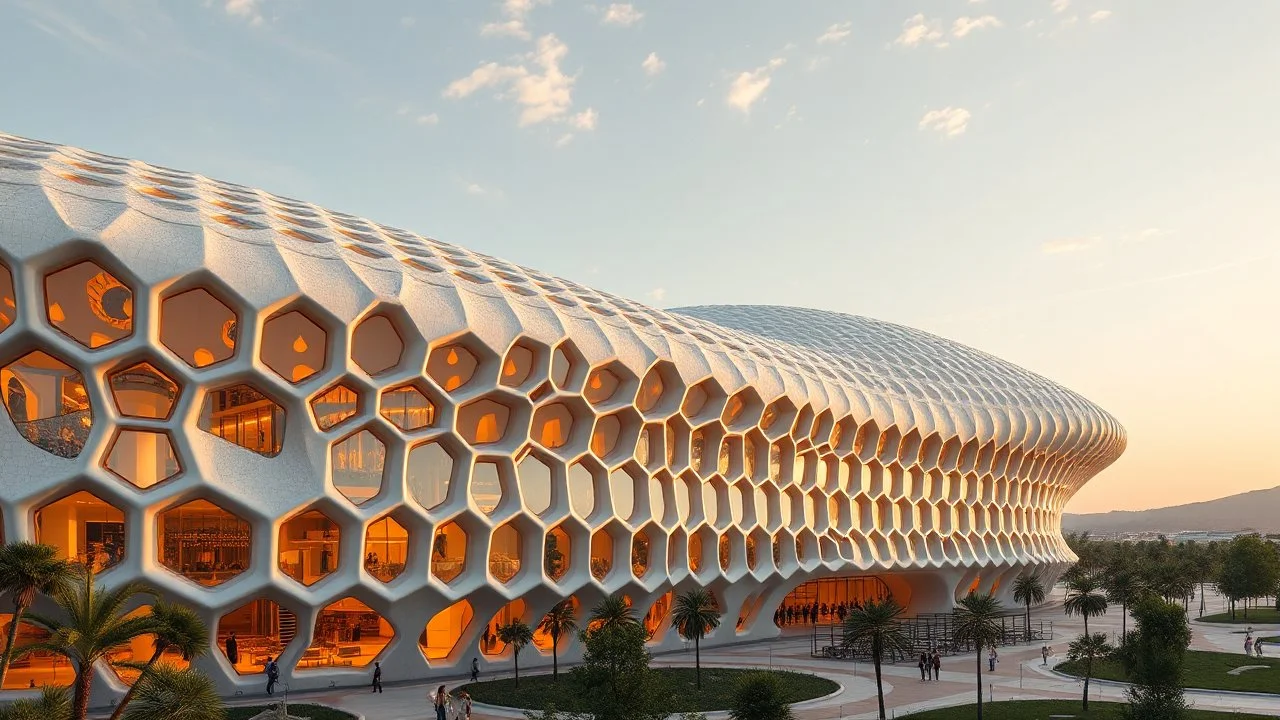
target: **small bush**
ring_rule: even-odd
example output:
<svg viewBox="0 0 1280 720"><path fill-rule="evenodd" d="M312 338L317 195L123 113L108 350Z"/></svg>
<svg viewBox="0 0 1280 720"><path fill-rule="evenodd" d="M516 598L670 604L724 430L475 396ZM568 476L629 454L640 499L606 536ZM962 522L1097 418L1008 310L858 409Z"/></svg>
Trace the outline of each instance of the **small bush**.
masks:
<svg viewBox="0 0 1280 720"><path fill-rule="evenodd" d="M774 674L762 672L753 672L745 675L738 681L728 713L733 720L793 720L794 716L790 706L784 699L781 683Z"/></svg>

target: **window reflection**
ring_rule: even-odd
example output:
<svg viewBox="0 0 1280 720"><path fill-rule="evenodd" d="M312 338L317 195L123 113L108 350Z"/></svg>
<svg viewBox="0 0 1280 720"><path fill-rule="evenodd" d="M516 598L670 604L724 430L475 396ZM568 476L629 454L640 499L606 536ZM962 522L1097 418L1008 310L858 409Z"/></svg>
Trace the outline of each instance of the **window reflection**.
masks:
<svg viewBox="0 0 1280 720"><path fill-rule="evenodd" d="M406 385L383 391L381 398L381 415L402 430L411 431L433 426L435 422L435 406L422 392L412 385Z"/></svg>
<svg viewBox="0 0 1280 720"><path fill-rule="evenodd" d="M250 561L251 529L246 521L208 501L196 500L160 513L159 518L158 556L160 563L176 573L205 586L217 586L248 569Z"/></svg>
<svg viewBox="0 0 1280 720"><path fill-rule="evenodd" d="M312 585L337 569L340 528L321 512L313 510L294 517L282 525L280 529L278 563L282 572L305 585Z"/></svg>
<svg viewBox="0 0 1280 720"><path fill-rule="evenodd" d="M365 571L384 583L393 580L403 572L406 562L408 547L408 534L406 529L392 517L386 516L373 522L366 530L364 561Z"/></svg>
<svg viewBox="0 0 1280 720"><path fill-rule="evenodd" d="M204 431L256 453L269 457L277 455L281 451L284 432L284 412L282 408L256 389L247 385L239 385L207 393L197 426Z"/></svg>
<svg viewBox="0 0 1280 720"><path fill-rule="evenodd" d="M334 487L355 504L362 504L380 492L385 465L386 447L374 434L366 429L335 443L331 450L331 474Z"/></svg>
<svg viewBox="0 0 1280 720"><path fill-rule="evenodd" d="M447 658L453 650L473 618L473 611L470 604L465 600L461 600L431 617L419 639L419 647L428 660L441 660Z"/></svg>
<svg viewBox="0 0 1280 720"><path fill-rule="evenodd" d="M5 406L18 432L32 444L60 457L75 458L83 448L92 426L91 410L82 374L67 364L43 352L37 351L26 355L0 370L0 384L3 388Z"/></svg>
<svg viewBox="0 0 1280 720"><path fill-rule="evenodd" d="M364 603L352 597L347 597L325 607L318 615L312 643L304 652L297 665L299 669L334 667L348 667L361 668L370 664L374 659L394 638L394 630L388 621Z"/></svg>
<svg viewBox="0 0 1280 720"><path fill-rule="evenodd" d="M467 538L466 533L456 523L450 522L436 529L433 539L431 561L431 573L442 581L448 583L455 579L463 572L465 565Z"/></svg>
<svg viewBox="0 0 1280 720"><path fill-rule="evenodd" d="M127 337L132 333L133 292L113 275L92 262L86 261L47 276L45 283L47 316L52 325L86 347L98 348Z"/></svg>
<svg viewBox="0 0 1280 720"><path fill-rule="evenodd" d="M120 414L129 417L152 418L168 418L175 403L178 392L177 384L149 363L142 362L112 374L110 378L110 385L113 396Z"/></svg>
<svg viewBox="0 0 1280 720"><path fill-rule="evenodd" d="M522 539L518 530L513 524L509 523L496 529L492 535L489 557L489 570L491 575L501 582L506 583L518 574L521 566Z"/></svg>
<svg viewBox="0 0 1280 720"><path fill-rule="evenodd" d="M438 443L425 443L412 447L408 455L407 482L409 491L412 496L424 509L431 510L446 501L453 468L453 457Z"/></svg>
<svg viewBox="0 0 1280 720"><path fill-rule="evenodd" d="M359 398L355 391L343 384L338 384L313 398L311 402L312 411L320 430L327 431L359 413Z"/></svg>

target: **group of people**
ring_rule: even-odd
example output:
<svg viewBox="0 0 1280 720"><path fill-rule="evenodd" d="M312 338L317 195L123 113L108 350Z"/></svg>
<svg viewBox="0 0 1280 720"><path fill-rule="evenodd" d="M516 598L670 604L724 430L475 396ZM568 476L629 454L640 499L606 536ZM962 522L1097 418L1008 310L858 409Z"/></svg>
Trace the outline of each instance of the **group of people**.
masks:
<svg viewBox="0 0 1280 720"><path fill-rule="evenodd" d="M918 666L921 676L921 681L937 681L939 677L941 665L941 656L938 648L935 647L930 650L921 652L918 659Z"/></svg>
<svg viewBox="0 0 1280 720"><path fill-rule="evenodd" d="M774 623L780 627L796 624L815 624L821 620L831 620L843 622L849 611L862 609L862 605L857 599L849 603L844 602L831 604L814 602L808 605L782 605L774 612Z"/></svg>
<svg viewBox="0 0 1280 720"><path fill-rule="evenodd" d="M1249 626L1246 632L1246 637L1244 643L1244 651L1247 656L1263 657L1263 652L1262 648L1263 642L1263 638L1258 638L1256 641L1252 636L1253 627Z"/></svg>
<svg viewBox="0 0 1280 720"><path fill-rule="evenodd" d="M459 705L454 709L453 699L448 693L445 685L441 685L431 698L435 709L436 720L470 720L472 711L472 700L469 694L464 690L458 694L457 698Z"/></svg>

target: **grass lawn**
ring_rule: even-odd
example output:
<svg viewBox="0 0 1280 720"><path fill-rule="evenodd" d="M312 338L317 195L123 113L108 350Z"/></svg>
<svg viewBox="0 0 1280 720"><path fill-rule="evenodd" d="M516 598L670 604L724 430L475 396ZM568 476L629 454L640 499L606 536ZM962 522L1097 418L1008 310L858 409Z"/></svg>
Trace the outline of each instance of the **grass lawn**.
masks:
<svg viewBox="0 0 1280 720"><path fill-rule="evenodd" d="M1199 622L1221 623L1243 625L1280 624L1280 612L1273 607L1255 607L1249 609L1247 617L1242 608L1237 608L1234 621L1230 612L1218 613L1199 618Z"/></svg>
<svg viewBox="0 0 1280 720"><path fill-rule="evenodd" d="M1056 700L1038 700L1034 701L1009 701L983 704L983 720L1045 720L1051 715L1062 715L1093 720L1121 720L1125 703L1091 701L1089 713L1080 712L1081 702L1077 700L1068 701ZM922 712L908 716L911 720L973 720L976 716L976 706L970 705ZM1187 720L1215 720L1229 718L1237 720L1274 720L1273 716L1192 710L1186 714Z"/></svg>
<svg viewBox="0 0 1280 720"><path fill-rule="evenodd" d="M510 707L539 710L553 703L558 710L571 711L581 710L580 699L568 674L562 673L558 683L553 683L551 674L521 676L519 689L514 688L514 679L508 678L465 685L475 702ZM702 668L702 691L695 690L694 668L652 668L651 670L669 690L675 702L674 712L726 710L738 679L744 674L753 671L744 669ZM836 691L839 685L831 680L807 674L774 670L773 674L779 678L788 702L798 702L824 696Z"/></svg>
<svg viewBox="0 0 1280 720"><path fill-rule="evenodd" d="M353 720L355 716L346 712L320 705L300 703L289 703L289 714L304 717L308 717L312 720ZM230 707L226 709L226 720L247 720L264 711L272 706L260 705L254 706Z"/></svg>
<svg viewBox="0 0 1280 720"><path fill-rule="evenodd" d="M1270 657L1259 658L1246 656L1241 653L1229 653L1202 651L1187 651L1186 656L1186 674L1184 686L1188 688L1276 693L1280 692L1280 658ZM1095 664L1093 677L1108 680L1123 681L1127 679L1119 663L1109 660ZM1083 673L1078 663L1066 662L1055 666L1059 671L1077 676ZM1269 669L1250 670L1238 675L1228 675L1227 671L1243 665L1266 665Z"/></svg>

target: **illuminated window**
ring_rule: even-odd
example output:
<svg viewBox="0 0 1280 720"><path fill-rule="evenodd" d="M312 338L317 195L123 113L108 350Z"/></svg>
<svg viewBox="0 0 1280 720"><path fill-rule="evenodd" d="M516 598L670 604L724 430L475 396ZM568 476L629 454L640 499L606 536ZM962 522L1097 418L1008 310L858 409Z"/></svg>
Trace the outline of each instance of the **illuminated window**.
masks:
<svg viewBox="0 0 1280 720"><path fill-rule="evenodd" d="M478 365L477 357L466 348L460 345L448 345L432 350L428 358L427 373L440 387L449 392L458 389L470 381Z"/></svg>
<svg viewBox="0 0 1280 720"><path fill-rule="evenodd" d="M86 347L99 348L127 337L131 334L134 309L132 291L113 275L92 262L86 261L49 275L45 281L47 317L53 326Z"/></svg>
<svg viewBox="0 0 1280 720"><path fill-rule="evenodd" d="M67 364L43 352L37 351L27 354L0 370L0 381L3 385L4 404L19 434L32 444L59 457L75 458L83 448L92 426L91 409L82 374Z"/></svg>
<svg viewBox="0 0 1280 720"><path fill-rule="evenodd" d="M124 429L117 432L105 462L105 467L114 474L140 488L147 488L181 473L181 467L168 434L163 432Z"/></svg>
<svg viewBox="0 0 1280 720"><path fill-rule="evenodd" d="M689 537L688 542L688 556L689 568L691 572L696 573L700 572L703 568L703 545L701 536L696 534Z"/></svg>
<svg viewBox="0 0 1280 720"><path fill-rule="evenodd" d="M756 551L756 540L754 535L746 537L745 541L746 559L747 565L750 570L756 570L758 567L758 559Z"/></svg>
<svg viewBox="0 0 1280 720"><path fill-rule="evenodd" d="M526 505L531 512L540 515L550 508L552 500L552 477L550 467L535 455L531 453L525 456L517 465L518 484Z"/></svg>
<svg viewBox="0 0 1280 720"><path fill-rule="evenodd" d="M561 527L557 526L547 533L544 544L544 570L551 579L557 581L564 577L570 566L571 556L571 540L566 531Z"/></svg>
<svg viewBox="0 0 1280 720"><path fill-rule="evenodd" d="M562 403L552 403L540 407L535 411L533 419L533 439L544 447L550 449L562 448L568 441L573 427L573 418L568 408Z"/></svg>
<svg viewBox="0 0 1280 720"><path fill-rule="evenodd" d="M419 647L423 654L429 661L446 659L453 651L473 619L473 611L471 605L465 600L461 600L431 617L419 639Z"/></svg>
<svg viewBox="0 0 1280 720"><path fill-rule="evenodd" d="M488 561L490 574L499 581L503 583L508 582L518 574L521 566L522 540L520 532L513 523L508 523L501 526L494 531L491 541Z"/></svg>
<svg viewBox="0 0 1280 720"><path fill-rule="evenodd" d="M150 363L141 362L111 374L108 381L119 413L124 416L144 418L167 419L172 411L179 391L178 385Z"/></svg>
<svg viewBox="0 0 1280 720"><path fill-rule="evenodd" d="M380 491L385 467L386 445L370 431L364 430L334 443L331 449L331 475L334 487L355 504L361 504L375 496Z"/></svg>
<svg viewBox="0 0 1280 720"><path fill-rule="evenodd" d="M293 517L282 525L279 532L279 546L278 563L281 571L302 584L310 586L336 570L339 562L339 527L320 511L312 510Z"/></svg>
<svg viewBox="0 0 1280 720"><path fill-rule="evenodd" d="M312 644L304 652L297 665L298 670L332 667L347 667L360 668L368 666L394 638L395 633L390 623L366 604L352 597L346 597L323 608L317 617Z"/></svg>
<svg viewBox="0 0 1280 720"><path fill-rule="evenodd" d="M340 383L319 394L311 400L311 409L320 430L327 431L339 425L357 414L359 410L359 398L355 391L346 385Z"/></svg>
<svg viewBox="0 0 1280 720"><path fill-rule="evenodd" d="M654 409L662 398L665 389L660 369L654 366L645 376L641 383L639 392L636 402L638 409L642 412L648 412Z"/></svg>
<svg viewBox="0 0 1280 720"><path fill-rule="evenodd" d="M604 416L598 419L591 440L591 450L597 457L604 458L613 452L621 433L621 423L618 414Z"/></svg>
<svg viewBox="0 0 1280 720"><path fill-rule="evenodd" d="M683 403L682 404L681 411L684 416L691 419L695 418L703 409L708 399L708 394L704 388L705 384L701 383L688 389Z"/></svg>
<svg viewBox="0 0 1280 720"><path fill-rule="evenodd" d="M44 652L36 652L20 657L14 658L5 677L3 686L3 690L17 690L48 685L64 687L71 685L75 677L75 668L62 656ZM23 620L18 626L14 640L15 648L49 640L51 636L48 632ZM0 632L7 641L13 619L12 614L0 614Z"/></svg>
<svg viewBox="0 0 1280 720"><path fill-rule="evenodd" d="M461 407L458 413L459 431L468 442L474 445L497 443L502 440L510 414L510 408L488 398L475 401Z"/></svg>
<svg viewBox="0 0 1280 720"><path fill-rule="evenodd" d="M592 575L598 580L603 581L612 569L613 565L613 541L611 535L603 529L592 535L590 543L590 565Z"/></svg>
<svg viewBox="0 0 1280 720"><path fill-rule="evenodd" d="M324 369L327 350L327 336L324 330L300 311L290 311L271 318L264 323L261 353L262 362L281 377L293 383L302 382Z"/></svg>
<svg viewBox="0 0 1280 720"><path fill-rule="evenodd" d="M217 646L239 675L264 674L268 661L279 658L298 632L298 621L294 613L267 599L255 599L225 614L218 621Z"/></svg>
<svg viewBox="0 0 1280 720"><path fill-rule="evenodd" d="M504 386L515 388L519 387L525 383L532 373L537 357L534 350L524 345L518 343L511 348L503 362L500 383Z"/></svg>
<svg viewBox="0 0 1280 720"><path fill-rule="evenodd" d="M523 619L526 610L525 601L518 599L507 603L483 629L480 638L480 646L481 652L488 656L498 656L504 653L507 645L498 638L498 629L518 619Z"/></svg>
<svg viewBox="0 0 1280 720"><path fill-rule="evenodd" d="M384 583L392 581L404 571L408 552L408 531L399 523L389 515L373 521L366 529L363 565L367 573Z"/></svg>
<svg viewBox="0 0 1280 720"><path fill-rule="evenodd" d="M647 574L650 563L650 552L651 548L649 536L642 530L633 536L631 548L631 566L633 574L637 579L642 579Z"/></svg>
<svg viewBox="0 0 1280 720"><path fill-rule="evenodd" d="M728 535L720 535L718 542L718 553L719 563L722 571L728 571L731 561L731 545Z"/></svg>
<svg viewBox="0 0 1280 720"><path fill-rule="evenodd" d="M360 322L353 332L352 345L352 358L359 367L372 377L394 368L399 363L405 346L390 319L384 315L373 315Z"/></svg>
<svg viewBox="0 0 1280 720"><path fill-rule="evenodd" d="M11 273L7 265L0 263L0 332L8 328L17 318L16 296ZM6 690L8 686L6 682Z"/></svg>
<svg viewBox="0 0 1280 720"><path fill-rule="evenodd" d="M233 356L237 342L238 328L237 316L228 306L204 289L195 289L164 299L161 304L160 319L160 342L190 366L200 368L229 359Z"/></svg>
<svg viewBox="0 0 1280 720"><path fill-rule="evenodd" d="M643 619L643 624L649 637L653 639L666 628L668 616L673 599L672 592L668 591L658 598L646 613Z"/></svg>
<svg viewBox="0 0 1280 720"><path fill-rule="evenodd" d="M402 430L413 431L435 425L436 407L422 392L412 385L403 385L383 392L381 398L381 415Z"/></svg>
<svg viewBox="0 0 1280 720"><path fill-rule="evenodd" d="M135 637L126 643L113 648L106 653L108 665L120 681L131 687L141 675L138 665L148 663L154 654L155 634L146 633ZM181 670L189 669L189 663L176 648L167 648L157 662ZM126 620L150 616L152 608L148 605L143 605L125 614Z"/></svg>
<svg viewBox="0 0 1280 720"><path fill-rule="evenodd" d="M487 515L492 515L502 500L503 492L499 466L493 462L477 462L474 467L470 483L471 495L478 508Z"/></svg>
<svg viewBox="0 0 1280 720"><path fill-rule="evenodd" d="M615 373L605 368L596 368L587 379L584 395L588 402L594 406L605 402L612 398L619 386L619 379Z"/></svg>
<svg viewBox="0 0 1280 720"><path fill-rule="evenodd" d="M431 510L444 503L447 498L454 465L454 460L450 453L440 444L432 442L420 444L411 448L408 455L408 464L406 476L409 493L424 509Z"/></svg>
<svg viewBox="0 0 1280 720"><path fill-rule="evenodd" d="M207 392L198 421L198 427L205 432L264 456L273 457L281 451L284 432L284 409L249 384Z"/></svg>
<svg viewBox="0 0 1280 720"><path fill-rule="evenodd" d="M251 528L246 521L206 500L194 500L160 513L158 519L158 560L165 567L203 586L216 586L250 569Z"/></svg>
<svg viewBox="0 0 1280 720"><path fill-rule="evenodd" d="M467 536L460 526L452 521L436 529L433 539L431 562L431 573L440 580L447 583L457 578L465 568Z"/></svg>
<svg viewBox="0 0 1280 720"><path fill-rule="evenodd" d="M79 491L38 509L35 516L36 542L57 548L60 557L91 567L97 572L111 568L124 558L126 547L125 517L122 511L86 491Z"/></svg>

